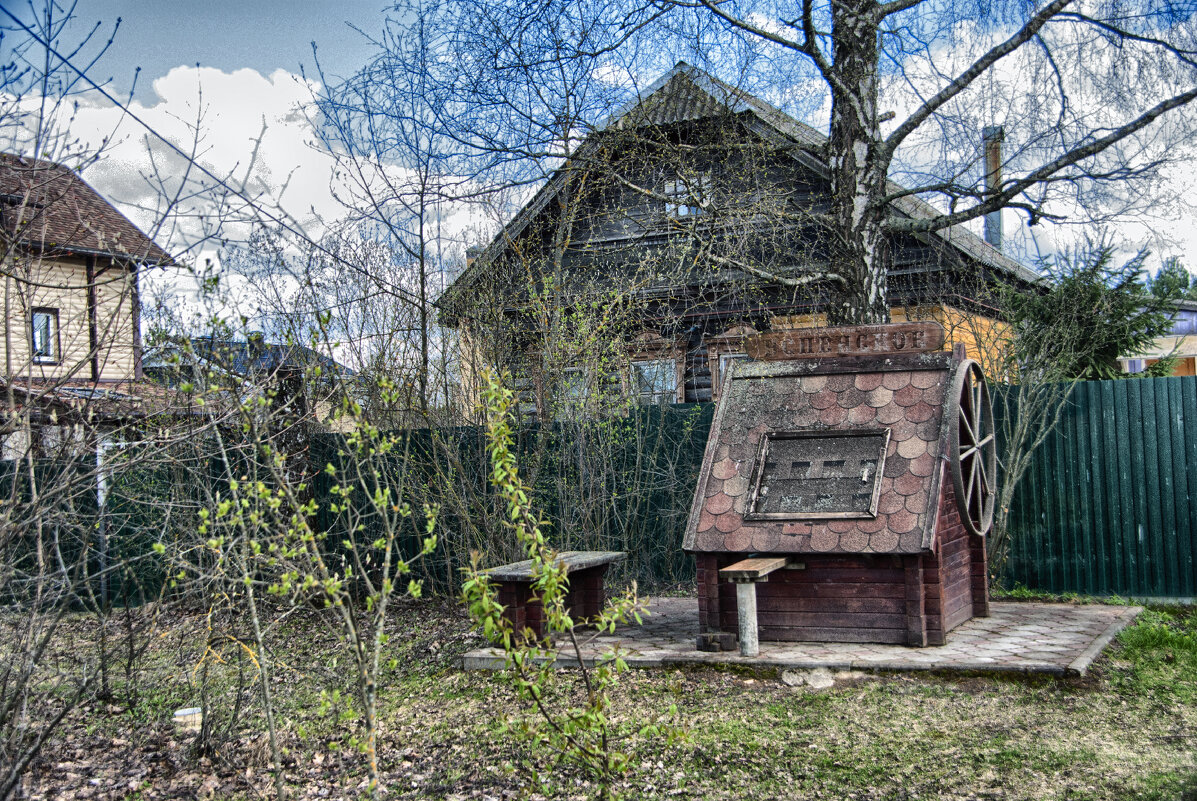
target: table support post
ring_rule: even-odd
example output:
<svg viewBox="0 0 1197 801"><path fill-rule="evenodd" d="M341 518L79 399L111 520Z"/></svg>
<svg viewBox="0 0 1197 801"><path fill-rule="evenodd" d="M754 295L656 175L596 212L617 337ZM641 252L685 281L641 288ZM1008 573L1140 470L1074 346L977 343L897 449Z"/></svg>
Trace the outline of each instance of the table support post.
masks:
<svg viewBox="0 0 1197 801"><path fill-rule="evenodd" d="M757 591L755 582L736 582L737 602L737 612L739 631L739 646L741 656L750 657L755 657L759 655L759 647L757 609Z"/></svg>

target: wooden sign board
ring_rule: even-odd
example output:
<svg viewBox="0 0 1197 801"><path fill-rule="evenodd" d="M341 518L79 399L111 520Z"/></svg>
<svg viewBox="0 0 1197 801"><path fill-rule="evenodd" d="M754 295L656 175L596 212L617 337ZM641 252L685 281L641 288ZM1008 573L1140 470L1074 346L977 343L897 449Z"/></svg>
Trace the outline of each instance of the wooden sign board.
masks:
<svg viewBox="0 0 1197 801"><path fill-rule="evenodd" d="M881 355L938 351L942 349L945 339L944 327L934 322L905 323L802 329L765 333L745 340L745 350L752 359L762 361Z"/></svg>

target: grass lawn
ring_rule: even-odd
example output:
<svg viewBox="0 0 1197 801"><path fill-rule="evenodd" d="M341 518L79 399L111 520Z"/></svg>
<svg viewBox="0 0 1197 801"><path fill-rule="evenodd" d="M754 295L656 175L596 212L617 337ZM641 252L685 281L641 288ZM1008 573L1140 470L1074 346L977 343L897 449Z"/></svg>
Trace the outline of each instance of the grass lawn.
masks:
<svg viewBox="0 0 1197 801"><path fill-rule="evenodd" d="M823 691L789 687L775 674L710 669L629 671L622 678L610 718L633 736L624 745L635 755L622 792L628 799L1197 799L1197 609L1152 607L1120 637L1081 680L912 674L857 675ZM92 703L74 714L32 770L29 796L36 798L258 798L270 795L269 761L253 667L244 650L196 615L163 620L135 672L136 697L130 705L123 685L114 680L112 701ZM479 644L456 605L426 600L402 605L394 618L393 665L384 676L382 761L388 797L449 799L588 798L594 791L570 765L552 767L551 757L503 733L504 722L526 714L498 674L458 672L458 655ZM344 656L338 658L335 636L322 629L314 612L281 623L272 641L277 674L274 686L286 755L286 779L295 798L357 798L364 779ZM214 721L223 729L241 689L239 723L209 754L196 753L193 736L174 729L172 710L199 704L200 656L206 654ZM673 704L684 737L673 745L635 734L645 723L664 718ZM94 648L94 623L78 620L60 650ZM577 673L562 672L555 694L577 691ZM543 768L539 782L528 769L530 763Z"/></svg>

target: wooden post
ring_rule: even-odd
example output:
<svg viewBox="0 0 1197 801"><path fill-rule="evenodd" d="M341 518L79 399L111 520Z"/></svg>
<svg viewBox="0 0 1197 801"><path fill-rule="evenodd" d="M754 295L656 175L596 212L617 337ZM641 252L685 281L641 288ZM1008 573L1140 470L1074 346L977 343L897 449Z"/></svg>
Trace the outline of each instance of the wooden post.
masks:
<svg viewBox="0 0 1197 801"><path fill-rule="evenodd" d="M756 657L759 653L759 645L757 611L757 595L755 582L749 581L737 581L736 585L737 597L737 609L739 632L739 646L741 656L750 657Z"/></svg>
<svg viewBox="0 0 1197 801"><path fill-rule="evenodd" d="M909 555L904 557L906 600L907 644L916 647L925 647L928 643L925 591L923 577L922 557L918 555Z"/></svg>
<svg viewBox="0 0 1197 801"><path fill-rule="evenodd" d="M720 570L720 575L727 578L736 585L740 654L747 657L756 657L759 653L759 640L757 612L756 583L767 581L769 574L786 566L788 558L783 556L747 558Z"/></svg>

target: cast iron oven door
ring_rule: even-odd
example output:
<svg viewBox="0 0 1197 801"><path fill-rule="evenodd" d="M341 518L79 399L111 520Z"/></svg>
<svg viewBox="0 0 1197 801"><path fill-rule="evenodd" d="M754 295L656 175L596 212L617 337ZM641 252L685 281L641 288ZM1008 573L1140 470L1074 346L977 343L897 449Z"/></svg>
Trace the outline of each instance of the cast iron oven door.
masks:
<svg viewBox="0 0 1197 801"><path fill-rule="evenodd" d="M762 439L755 466L747 520L800 520L874 518L876 514L890 431L886 428L832 431L824 429L767 432Z"/></svg>

